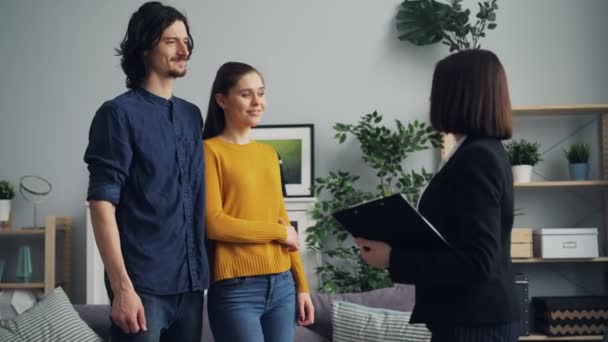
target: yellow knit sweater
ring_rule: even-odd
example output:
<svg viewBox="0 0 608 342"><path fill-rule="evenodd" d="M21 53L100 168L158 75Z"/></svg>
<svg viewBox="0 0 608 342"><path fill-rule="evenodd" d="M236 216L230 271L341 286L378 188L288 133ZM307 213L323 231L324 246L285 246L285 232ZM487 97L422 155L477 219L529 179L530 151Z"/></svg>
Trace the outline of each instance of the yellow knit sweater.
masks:
<svg viewBox="0 0 608 342"><path fill-rule="evenodd" d="M239 277L277 273L291 270L294 276L297 292L310 292L300 256L298 252L290 252L280 242L286 240L287 234L285 226L279 223L279 216L289 223L283 200L281 186L279 162L276 152L271 146L253 141L247 144L234 144L215 137L204 141L206 185L206 205L205 226L207 238L213 242L210 253L213 264L213 281Z"/></svg>

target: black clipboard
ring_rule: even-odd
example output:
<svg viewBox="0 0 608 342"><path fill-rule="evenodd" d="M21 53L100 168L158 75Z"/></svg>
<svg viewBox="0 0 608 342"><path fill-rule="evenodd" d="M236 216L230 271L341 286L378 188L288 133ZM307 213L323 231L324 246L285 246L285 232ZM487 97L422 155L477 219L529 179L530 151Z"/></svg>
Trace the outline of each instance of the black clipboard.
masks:
<svg viewBox="0 0 608 342"><path fill-rule="evenodd" d="M396 194L368 201L331 213L333 217L354 237L358 237L386 242L392 246L410 250L423 250L444 249L449 246L447 240L433 227L431 223L418 212L407 200L403 194Z"/></svg>

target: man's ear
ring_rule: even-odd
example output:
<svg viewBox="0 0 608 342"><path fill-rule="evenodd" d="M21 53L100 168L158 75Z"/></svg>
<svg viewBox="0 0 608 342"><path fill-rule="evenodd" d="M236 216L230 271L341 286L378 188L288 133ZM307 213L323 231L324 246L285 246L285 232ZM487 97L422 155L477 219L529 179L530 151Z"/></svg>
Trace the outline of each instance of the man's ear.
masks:
<svg viewBox="0 0 608 342"><path fill-rule="evenodd" d="M219 93L217 94L215 94L215 99L217 103L220 108L225 109L226 103L226 98L223 94Z"/></svg>

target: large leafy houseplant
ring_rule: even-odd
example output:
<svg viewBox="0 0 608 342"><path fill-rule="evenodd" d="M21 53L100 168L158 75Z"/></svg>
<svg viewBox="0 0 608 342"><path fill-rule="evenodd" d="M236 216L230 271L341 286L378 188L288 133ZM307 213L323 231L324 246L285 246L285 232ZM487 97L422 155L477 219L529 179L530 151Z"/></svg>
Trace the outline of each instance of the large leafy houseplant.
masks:
<svg viewBox="0 0 608 342"><path fill-rule="evenodd" d="M419 171L405 171L402 164L411 153L428 149L432 147L440 147L442 143L441 134L433 130L428 124L415 121L406 125L396 119L396 128L392 129L382 125L382 116L376 112L364 115L356 124L335 123L335 137L340 143L344 143L348 136L353 136L359 141L364 162L375 171L376 187L371 191L362 190L358 185L359 176L341 170L329 172L328 176L314 179L313 186L314 194L320 198L310 214L317 223L307 229L307 246L324 254L324 264L316 269L321 281L320 291L329 293L342 292L360 292L390 286L391 282L387 272L368 265L361 259L359 252L346 231L331 216L332 212L371 198L389 195L398 192L404 193L414 204L417 200L421 187L433 176L423 168ZM327 243L334 244L329 248Z"/></svg>
<svg viewBox="0 0 608 342"><path fill-rule="evenodd" d="M450 47L450 52L472 48L481 48L480 39L486 36L486 29L492 30L497 27L496 21L497 0L486 1L478 3L479 8L475 23L469 22L470 9L463 9L461 5L462 0L451 0L446 3L434 0L406 0L401 3L397 16L397 29L399 33L399 40L408 41L418 46L434 44L440 42Z"/></svg>

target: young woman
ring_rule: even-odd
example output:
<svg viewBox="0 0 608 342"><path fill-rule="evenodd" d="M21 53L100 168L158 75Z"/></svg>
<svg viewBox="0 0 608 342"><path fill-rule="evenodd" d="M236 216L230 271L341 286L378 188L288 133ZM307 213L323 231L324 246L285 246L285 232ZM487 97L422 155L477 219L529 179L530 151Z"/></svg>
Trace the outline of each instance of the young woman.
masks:
<svg viewBox="0 0 608 342"><path fill-rule="evenodd" d="M259 124L266 106L264 79L257 70L244 63L230 62L221 66L213 83L205 126L203 131L206 181L206 233L209 240L213 274L213 281L208 293L208 308L211 327L216 341L243 342L293 341L296 323L302 325L312 324L314 320L314 310L298 249L299 245L298 234L289 223L283 199L278 155L272 147L253 141L250 136L250 129Z"/></svg>
<svg viewBox="0 0 608 342"><path fill-rule="evenodd" d="M436 65L432 84L430 113L432 126L439 131L454 134L458 143L429 184L420 199L418 209L450 243L451 247L441 252L419 252L394 248L382 242L357 239L363 258L371 265L388 269L395 282L416 284L416 304L410 321L417 323L425 323L432 332L432 342L514 342L518 340L518 309L510 252L510 239L513 221L513 182L509 160L501 141L511 137L511 108L506 75L498 58L490 51L475 49L458 52L443 59Z"/></svg>

